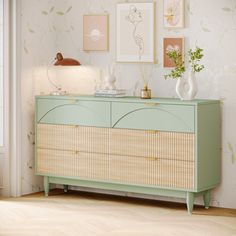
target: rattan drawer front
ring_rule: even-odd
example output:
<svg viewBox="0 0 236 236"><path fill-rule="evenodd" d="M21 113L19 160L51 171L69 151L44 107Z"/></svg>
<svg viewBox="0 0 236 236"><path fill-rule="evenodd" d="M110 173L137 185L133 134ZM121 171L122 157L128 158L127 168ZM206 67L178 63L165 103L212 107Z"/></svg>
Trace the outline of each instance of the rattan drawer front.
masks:
<svg viewBox="0 0 236 236"><path fill-rule="evenodd" d="M37 172L40 174L47 175L71 177L78 177L91 179L102 180L108 180L109 166L109 160L108 155L103 154L99 154L78 152L78 153L71 151L65 151L49 149L43 149L37 148Z"/></svg>
<svg viewBox="0 0 236 236"><path fill-rule="evenodd" d="M49 148L65 150L77 150L78 142L77 134L77 130L75 126L66 125L62 125L42 124L37 124L37 147L42 148Z"/></svg>
<svg viewBox="0 0 236 236"><path fill-rule="evenodd" d="M111 134L110 139L110 153L112 154L128 156L156 157L163 159L178 160L190 161L194 161L194 134L190 133L165 132L159 131L129 130L131 129L110 129Z"/></svg>
<svg viewBox="0 0 236 236"><path fill-rule="evenodd" d="M102 153L108 154L109 152L109 128L104 128L92 127L80 126L78 129L78 134L77 132L78 138L78 150L85 152Z"/></svg>
<svg viewBox="0 0 236 236"><path fill-rule="evenodd" d="M121 183L136 184L147 185L151 185L165 187L185 189L194 189L194 162L180 161L166 160L154 158L148 158L125 156L118 156L112 155L110 165L110 179Z"/></svg>
<svg viewBox="0 0 236 236"><path fill-rule="evenodd" d="M37 146L40 148L50 148L62 150L69 150L89 152L102 153L108 153L109 147L108 142L109 144L109 129L107 128L88 127L82 126L63 125L41 124L37 124Z"/></svg>

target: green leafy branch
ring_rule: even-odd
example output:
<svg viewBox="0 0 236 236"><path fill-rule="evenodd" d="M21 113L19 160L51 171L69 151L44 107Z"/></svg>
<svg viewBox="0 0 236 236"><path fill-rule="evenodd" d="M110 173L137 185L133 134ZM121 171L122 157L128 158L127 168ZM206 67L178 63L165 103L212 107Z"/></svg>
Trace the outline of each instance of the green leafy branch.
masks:
<svg viewBox="0 0 236 236"><path fill-rule="evenodd" d="M165 79L172 78L176 79L181 78L183 74L186 70L183 59L182 53L178 50L170 50L166 52L167 55L174 64L175 66L168 74L164 75ZM203 49L202 49L198 47L197 46L195 50L191 49L188 50L188 55L189 59L188 61L194 73L199 72L203 69L204 69L204 65L199 64L199 63L203 56Z"/></svg>
<svg viewBox="0 0 236 236"><path fill-rule="evenodd" d="M202 49L198 47L197 46L194 52L192 49L189 49L188 53L189 57L189 61L190 65L192 68L193 72L200 72L203 68L204 70L204 65L199 64L198 62L202 59L203 55L203 49Z"/></svg>
<svg viewBox="0 0 236 236"><path fill-rule="evenodd" d="M166 52L167 55L174 64L175 66L175 68L171 70L169 74L165 75L165 79L172 78L176 78L174 79L180 78L185 71L186 70L185 67L181 52L178 50L170 50Z"/></svg>

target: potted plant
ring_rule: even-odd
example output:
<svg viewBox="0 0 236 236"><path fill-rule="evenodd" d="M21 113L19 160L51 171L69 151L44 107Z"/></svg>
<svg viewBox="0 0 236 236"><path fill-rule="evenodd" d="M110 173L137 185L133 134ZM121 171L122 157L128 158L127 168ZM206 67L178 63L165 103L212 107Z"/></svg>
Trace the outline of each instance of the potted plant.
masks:
<svg viewBox="0 0 236 236"><path fill-rule="evenodd" d="M169 73L165 75L165 79L169 78L173 78L178 79L176 86L176 91L181 100L192 100L195 96L197 92L197 86L195 74L199 72L203 69L204 69L204 65L199 64L199 63L203 56L203 49L196 47L195 50L191 49L188 50L188 60L190 67L189 74L187 79L183 77L184 72L185 74L186 69L183 58L183 56L179 50L171 50L167 51L167 54L170 59L175 65L175 67Z"/></svg>

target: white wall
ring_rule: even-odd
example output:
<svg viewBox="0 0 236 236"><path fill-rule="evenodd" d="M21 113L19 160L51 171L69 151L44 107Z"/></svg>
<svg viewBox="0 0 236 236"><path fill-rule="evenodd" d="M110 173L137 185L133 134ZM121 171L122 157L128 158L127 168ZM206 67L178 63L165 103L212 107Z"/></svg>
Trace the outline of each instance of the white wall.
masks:
<svg viewBox="0 0 236 236"><path fill-rule="evenodd" d="M97 1L89 0L22 0L22 25L21 29L22 35L22 68L22 126L23 130L22 139L22 174L22 189L24 194L42 189L42 179L34 177L34 95L40 93L47 93L51 88L46 76L46 66L54 57L57 51L61 51L67 56L79 59L82 64L105 68L110 62L115 62L116 30L115 26L116 20L116 3L123 1L109 0L101 0ZM154 71L149 83L153 95L159 97L176 97L175 90L175 80L164 80L163 75L167 72L162 66L162 37L173 36L185 37L186 52L189 47L194 47L196 44L204 49L205 56L203 60L205 67L204 71L197 75L199 91L197 98L221 99L222 103L222 183L214 192L212 198L212 205L236 208L236 134L236 124L235 120L236 110L236 51L235 47L236 31L236 0L186 0L186 28L177 30L171 30L163 29L162 21L163 13L163 0L158 0L156 6L156 43L158 63L154 67ZM83 13L109 13L110 23L110 52L97 53L93 52L87 53L82 50L83 41L82 36L83 29L82 24ZM116 73L118 81L118 86L130 90L130 94L137 94L142 85L140 69L140 64L126 64L122 63L117 65ZM95 70L90 77L90 84L86 89L91 93L97 83L91 79ZM74 92L81 92L81 88L77 86L81 80L75 76L74 82ZM66 85L68 81L61 75L62 84Z"/></svg>

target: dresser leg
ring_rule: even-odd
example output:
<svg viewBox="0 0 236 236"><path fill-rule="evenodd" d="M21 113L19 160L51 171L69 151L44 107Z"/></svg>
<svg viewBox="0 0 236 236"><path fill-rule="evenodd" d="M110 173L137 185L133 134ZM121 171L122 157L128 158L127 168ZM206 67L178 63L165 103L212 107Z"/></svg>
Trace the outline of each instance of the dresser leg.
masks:
<svg viewBox="0 0 236 236"><path fill-rule="evenodd" d="M48 176L44 176L44 188L45 196L47 197L49 194L49 177Z"/></svg>
<svg viewBox="0 0 236 236"><path fill-rule="evenodd" d="M206 209L208 209L210 204L210 190L207 190L203 195L204 205Z"/></svg>
<svg viewBox="0 0 236 236"><path fill-rule="evenodd" d="M194 193L190 192L187 192L187 197L186 202L187 200L187 205L188 213L191 214L193 209L194 203Z"/></svg>
<svg viewBox="0 0 236 236"><path fill-rule="evenodd" d="M68 191L68 185L63 185L64 191L66 194Z"/></svg>

